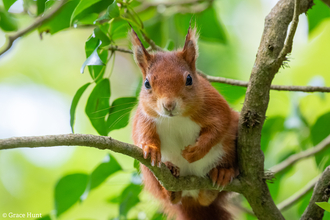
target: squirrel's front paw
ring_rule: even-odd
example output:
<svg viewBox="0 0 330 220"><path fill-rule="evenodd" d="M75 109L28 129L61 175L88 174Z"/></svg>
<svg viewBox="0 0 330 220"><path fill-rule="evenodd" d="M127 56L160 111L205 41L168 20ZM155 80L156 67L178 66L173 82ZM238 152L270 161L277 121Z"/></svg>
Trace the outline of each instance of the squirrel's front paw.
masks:
<svg viewBox="0 0 330 220"><path fill-rule="evenodd" d="M214 167L209 173L209 175L213 183L214 186L216 183L219 188L221 186L222 188L226 186L227 184L231 183L234 178L238 175L238 171L234 171L236 170L233 168L228 168L218 167Z"/></svg>
<svg viewBox="0 0 330 220"><path fill-rule="evenodd" d="M144 159L147 159L150 153L151 161L151 165L154 166L155 166L156 163L158 167L161 167L161 155L160 148L154 145L143 144L144 143L140 144L140 148L141 147L143 151L143 155Z"/></svg>
<svg viewBox="0 0 330 220"><path fill-rule="evenodd" d="M204 152L199 149L199 147L195 145L196 146L192 146L191 145L187 146L182 152L181 155L190 163L192 163L204 157L205 155L200 152Z"/></svg>
<svg viewBox="0 0 330 220"><path fill-rule="evenodd" d="M180 175L180 168L174 165L173 163L169 162L165 162L165 164L167 167L171 172L174 177L179 177Z"/></svg>

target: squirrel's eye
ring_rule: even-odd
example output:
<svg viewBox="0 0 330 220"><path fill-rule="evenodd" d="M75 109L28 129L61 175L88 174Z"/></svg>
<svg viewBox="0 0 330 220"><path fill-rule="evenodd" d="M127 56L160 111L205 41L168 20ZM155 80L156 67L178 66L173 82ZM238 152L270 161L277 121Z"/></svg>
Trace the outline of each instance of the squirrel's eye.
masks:
<svg viewBox="0 0 330 220"><path fill-rule="evenodd" d="M186 86L188 86L192 85L192 78L190 74L189 73L186 79Z"/></svg>
<svg viewBox="0 0 330 220"><path fill-rule="evenodd" d="M144 83L145 87L148 89L152 88L151 87L150 83L149 82L147 78Z"/></svg>

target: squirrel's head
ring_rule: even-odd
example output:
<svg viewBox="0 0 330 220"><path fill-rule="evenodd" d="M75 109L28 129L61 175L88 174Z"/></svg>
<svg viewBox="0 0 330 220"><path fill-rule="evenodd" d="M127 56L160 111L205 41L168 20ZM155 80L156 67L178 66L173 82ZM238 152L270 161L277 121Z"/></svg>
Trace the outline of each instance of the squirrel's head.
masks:
<svg viewBox="0 0 330 220"><path fill-rule="evenodd" d="M198 89L199 81L196 70L196 60L198 55L197 38L196 29L192 29L189 27L185 42L183 49L171 52L161 52L161 51L151 54L144 47L134 30L132 29L131 37L133 46L134 58L141 70L143 75L143 83L140 94L140 102L145 112L152 117L156 117L189 116L200 100L201 92L199 87Z"/></svg>

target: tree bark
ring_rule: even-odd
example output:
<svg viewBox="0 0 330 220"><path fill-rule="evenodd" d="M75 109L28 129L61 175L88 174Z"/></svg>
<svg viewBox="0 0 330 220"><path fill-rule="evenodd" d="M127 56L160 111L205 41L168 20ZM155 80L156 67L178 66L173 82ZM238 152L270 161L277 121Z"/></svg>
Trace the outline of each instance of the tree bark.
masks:
<svg viewBox="0 0 330 220"><path fill-rule="evenodd" d="M312 197L308 206L303 214L301 218L301 220L320 220L322 219L324 214L324 210L314 203L317 202L328 202L330 195L330 166L328 166L323 173L320 179L319 180L316 184Z"/></svg>
<svg viewBox="0 0 330 220"><path fill-rule="evenodd" d="M284 219L271 197L269 190L264 178L264 155L260 148L261 132L269 100L269 92L272 80L284 61L286 54L283 55L283 47L287 48L285 42L289 25L293 19L295 2L294 0L280 0L267 16L265 20L264 30L254 66L253 67L248 86L244 103L240 117L238 139L238 156L239 166L241 173L239 177L243 188L245 189L242 194L246 197L254 212L258 219L275 220ZM310 8L313 2L310 0L301 0L298 8L297 14L305 12ZM288 42L292 46L292 42ZM290 53L290 45L288 50Z"/></svg>

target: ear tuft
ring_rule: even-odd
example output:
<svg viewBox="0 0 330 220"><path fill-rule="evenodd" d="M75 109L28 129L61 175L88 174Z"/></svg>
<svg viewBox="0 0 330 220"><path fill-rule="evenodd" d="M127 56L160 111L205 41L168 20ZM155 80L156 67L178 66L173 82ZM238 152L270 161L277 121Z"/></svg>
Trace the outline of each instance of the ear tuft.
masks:
<svg viewBox="0 0 330 220"><path fill-rule="evenodd" d="M182 51L182 55L190 67L192 71L195 71L196 69L196 63L195 65L198 55L198 44L197 46L198 35L196 29L197 28L191 28L189 25L188 33L187 33L184 47Z"/></svg>
<svg viewBox="0 0 330 220"><path fill-rule="evenodd" d="M130 36L133 48L134 59L135 61L139 66L144 76L146 75L146 73L149 63L151 59L151 56L147 51L138 37L136 33L132 27Z"/></svg>

